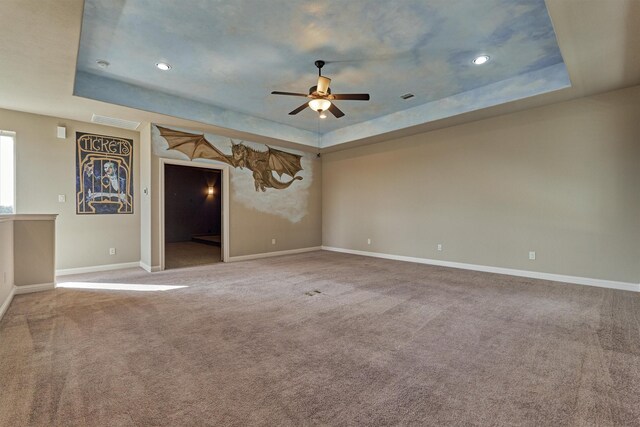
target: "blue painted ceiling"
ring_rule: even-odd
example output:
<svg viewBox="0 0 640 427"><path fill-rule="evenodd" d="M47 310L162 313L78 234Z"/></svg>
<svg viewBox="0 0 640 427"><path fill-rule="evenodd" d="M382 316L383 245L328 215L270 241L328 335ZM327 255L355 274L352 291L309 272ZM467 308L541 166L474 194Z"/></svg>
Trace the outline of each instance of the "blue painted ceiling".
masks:
<svg viewBox="0 0 640 427"><path fill-rule="evenodd" d="M570 86L544 0L360 0L340 1L242 0L238 1L170 0L86 0L77 66L75 94L96 99L302 143L329 146ZM306 92L317 80L316 58L328 61L322 73L330 78L333 93L371 93L371 102L336 101L347 116L321 120L310 108L293 117L287 114L306 99L269 95L272 90ZM479 54L488 54L492 60L479 67L470 62ZM163 60L173 67L164 73L154 65ZM108 68L98 67L97 60L109 61ZM407 101L400 98L407 92L416 95Z"/></svg>

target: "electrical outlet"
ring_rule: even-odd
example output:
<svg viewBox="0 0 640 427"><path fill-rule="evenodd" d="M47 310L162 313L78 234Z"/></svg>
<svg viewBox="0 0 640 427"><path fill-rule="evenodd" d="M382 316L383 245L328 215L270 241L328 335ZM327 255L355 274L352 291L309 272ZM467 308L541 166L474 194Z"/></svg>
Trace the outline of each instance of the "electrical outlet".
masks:
<svg viewBox="0 0 640 427"><path fill-rule="evenodd" d="M536 252L534 251L530 251L529 254L529 260L535 260L536 258Z"/></svg>
<svg viewBox="0 0 640 427"><path fill-rule="evenodd" d="M276 244L276 239L274 238L271 239L271 244L274 245Z"/></svg>
<svg viewBox="0 0 640 427"><path fill-rule="evenodd" d="M371 238L368 238L367 240L367 244L370 245L371 243Z"/></svg>
<svg viewBox="0 0 640 427"><path fill-rule="evenodd" d="M109 255L116 255L116 248L109 248Z"/></svg>
<svg viewBox="0 0 640 427"><path fill-rule="evenodd" d="M65 203L66 201L66 195L62 194L60 195L58 195L58 202L61 203Z"/></svg>
<svg viewBox="0 0 640 427"><path fill-rule="evenodd" d="M437 246L437 251L442 251L443 249L443 245L440 243L438 243Z"/></svg>

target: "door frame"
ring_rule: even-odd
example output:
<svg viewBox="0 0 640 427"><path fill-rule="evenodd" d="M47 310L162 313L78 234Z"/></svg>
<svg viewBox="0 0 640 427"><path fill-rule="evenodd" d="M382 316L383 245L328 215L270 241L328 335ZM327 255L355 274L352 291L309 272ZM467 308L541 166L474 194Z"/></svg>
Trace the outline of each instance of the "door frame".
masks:
<svg viewBox="0 0 640 427"><path fill-rule="evenodd" d="M173 159L160 158L160 208L159 217L160 255L160 267L161 271L165 270L165 165L168 164L181 166L219 170L221 174L222 192L221 221L221 250L222 262L229 262L229 166L220 164L207 163L199 161L189 161Z"/></svg>

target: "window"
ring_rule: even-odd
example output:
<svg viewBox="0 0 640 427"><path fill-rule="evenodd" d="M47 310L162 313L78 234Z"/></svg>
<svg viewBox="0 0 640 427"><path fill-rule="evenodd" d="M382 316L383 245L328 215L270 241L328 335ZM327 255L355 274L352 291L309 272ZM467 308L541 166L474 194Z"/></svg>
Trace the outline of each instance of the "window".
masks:
<svg viewBox="0 0 640 427"><path fill-rule="evenodd" d="M0 130L0 214L10 214L15 213L15 173L14 168L15 162L14 158L15 142L15 133L7 131Z"/></svg>

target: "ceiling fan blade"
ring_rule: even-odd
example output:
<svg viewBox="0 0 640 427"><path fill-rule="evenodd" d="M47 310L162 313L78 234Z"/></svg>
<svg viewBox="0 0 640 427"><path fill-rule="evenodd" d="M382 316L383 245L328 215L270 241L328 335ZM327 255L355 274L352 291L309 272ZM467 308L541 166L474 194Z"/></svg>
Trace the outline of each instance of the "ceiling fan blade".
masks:
<svg viewBox="0 0 640 427"><path fill-rule="evenodd" d="M316 90L319 95L324 95L328 94L329 86L331 79L327 77L323 76L319 76Z"/></svg>
<svg viewBox="0 0 640 427"><path fill-rule="evenodd" d="M304 103L299 107L289 113L289 115L295 115L302 111L306 108L308 107L308 103Z"/></svg>
<svg viewBox="0 0 640 427"><path fill-rule="evenodd" d="M340 110L336 105L332 103L328 110L337 118L339 118L345 115L345 113Z"/></svg>
<svg viewBox="0 0 640 427"><path fill-rule="evenodd" d="M366 101L370 100L370 95L368 94L332 94L328 96L329 99L342 100L357 100Z"/></svg>
<svg viewBox="0 0 640 427"><path fill-rule="evenodd" d="M308 95L309 94L297 93L288 92L276 91L272 91L271 94L277 95L281 95L296 96L307 97Z"/></svg>

